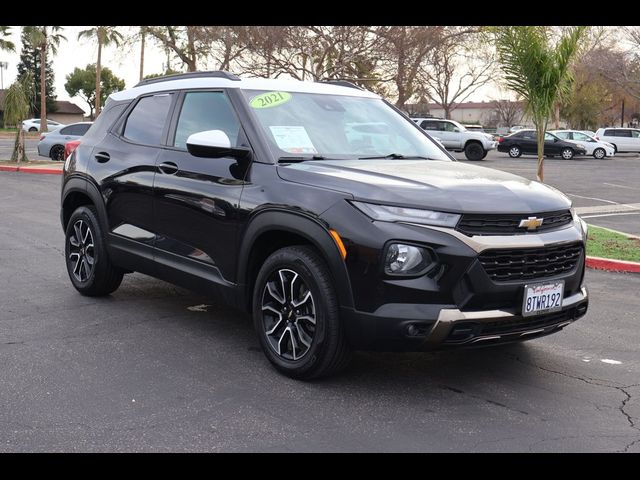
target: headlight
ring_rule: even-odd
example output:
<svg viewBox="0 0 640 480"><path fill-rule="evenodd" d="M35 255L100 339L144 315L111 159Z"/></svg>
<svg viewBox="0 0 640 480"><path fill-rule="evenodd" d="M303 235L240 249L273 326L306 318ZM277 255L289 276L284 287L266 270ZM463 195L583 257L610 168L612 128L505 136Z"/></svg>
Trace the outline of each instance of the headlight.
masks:
<svg viewBox="0 0 640 480"><path fill-rule="evenodd" d="M423 272L433 263L434 259L428 249L412 245L408 245L399 243L394 243L389 245L385 256L384 267L385 274L392 275L416 275Z"/></svg>
<svg viewBox="0 0 640 480"><path fill-rule="evenodd" d="M429 225L448 227L455 227L461 215L444 212L384 205L373 204L353 201L352 204L366 215L373 219L382 221L393 222L408 222Z"/></svg>

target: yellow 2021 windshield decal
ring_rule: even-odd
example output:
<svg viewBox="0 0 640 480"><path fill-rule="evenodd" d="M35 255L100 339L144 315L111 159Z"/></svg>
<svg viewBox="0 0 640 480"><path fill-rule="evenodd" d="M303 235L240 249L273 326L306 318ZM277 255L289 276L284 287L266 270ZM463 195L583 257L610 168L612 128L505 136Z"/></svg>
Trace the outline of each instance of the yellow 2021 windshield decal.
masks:
<svg viewBox="0 0 640 480"><path fill-rule="evenodd" d="M250 106L257 109L275 107L283 104L288 101L292 98L291 94L287 92L277 91L272 91L274 92L269 92L258 95L252 98L250 102Z"/></svg>

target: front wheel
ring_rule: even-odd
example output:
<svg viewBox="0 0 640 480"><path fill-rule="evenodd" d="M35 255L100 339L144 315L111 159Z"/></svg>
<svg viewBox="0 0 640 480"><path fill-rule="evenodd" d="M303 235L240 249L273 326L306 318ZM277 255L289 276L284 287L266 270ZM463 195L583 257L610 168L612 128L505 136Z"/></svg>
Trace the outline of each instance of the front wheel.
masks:
<svg viewBox="0 0 640 480"><path fill-rule="evenodd" d="M253 294L253 309L254 325L264 353L277 370L290 377L300 379L311 379L332 374L347 366L351 354L340 319L337 299L331 275L325 262L314 249L306 246L293 246L280 249L269 256L258 273Z"/></svg>
<svg viewBox="0 0 640 480"><path fill-rule="evenodd" d="M603 159L606 155L606 153L604 149L602 148L596 148L593 153L594 158L599 159Z"/></svg>
<svg viewBox="0 0 640 480"><path fill-rule="evenodd" d="M65 252L67 271L73 286L82 294L88 296L101 296L110 294L118 288L122 280L124 272L112 264L109 258L104 240L95 209L91 206L81 206L73 212L66 228Z"/></svg>
<svg viewBox="0 0 640 480"><path fill-rule="evenodd" d="M515 158L520 157L522 153L520 147L516 146L511 146L508 152L508 153L510 157Z"/></svg>
<svg viewBox="0 0 640 480"><path fill-rule="evenodd" d="M483 159L485 155L485 151L481 144L474 142L469 142L465 147L464 152L467 159L473 161L478 161Z"/></svg>
<svg viewBox="0 0 640 480"><path fill-rule="evenodd" d="M38 131L36 127L31 127L27 130L30 132L34 132Z"/></svg>
<svg viewBox="0 0 640 480"><path fill-rule="evenodd" d="M574 156L574 151L572 148L566 147L568 148L564 148L561 153L562 158L566 160L571 160Z"/></svg>

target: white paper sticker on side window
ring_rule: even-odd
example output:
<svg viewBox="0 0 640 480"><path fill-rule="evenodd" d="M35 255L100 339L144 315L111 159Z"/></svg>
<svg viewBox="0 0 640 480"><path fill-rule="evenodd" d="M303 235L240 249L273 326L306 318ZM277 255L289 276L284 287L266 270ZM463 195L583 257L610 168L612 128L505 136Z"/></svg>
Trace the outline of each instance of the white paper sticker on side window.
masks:
<svg viewBox="0 0 640 480"><path fill-rule="evenodd" d="M279 148L290 153L308 153L313 154L318 153L313 144L304 126L269 126L271 132Z"/></svg>

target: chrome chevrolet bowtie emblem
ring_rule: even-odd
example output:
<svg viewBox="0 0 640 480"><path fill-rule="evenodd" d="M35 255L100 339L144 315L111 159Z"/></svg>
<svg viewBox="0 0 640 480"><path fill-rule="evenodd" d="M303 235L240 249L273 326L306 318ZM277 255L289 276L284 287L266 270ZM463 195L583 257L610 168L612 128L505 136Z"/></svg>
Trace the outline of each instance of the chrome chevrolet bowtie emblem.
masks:
<svg viewBox="0 0 640 480"><path fill-rule="evenodd" d="M520 221L519 225L520 229L525 227L529 230L535 230L540 226L542 225L544 219L543 218L531 217L526 218L528 219L524 219Z"/></svg>

